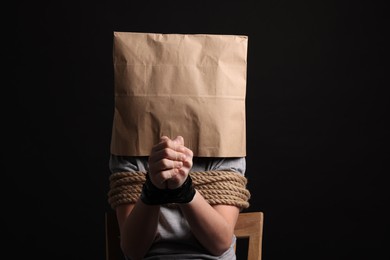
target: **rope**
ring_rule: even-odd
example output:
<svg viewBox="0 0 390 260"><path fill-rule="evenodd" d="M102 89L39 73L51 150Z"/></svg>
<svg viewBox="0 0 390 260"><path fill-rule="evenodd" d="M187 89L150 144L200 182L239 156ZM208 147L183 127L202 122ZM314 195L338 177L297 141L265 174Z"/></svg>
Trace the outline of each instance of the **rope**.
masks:
<svg viewBox="0 0 390 260"><path fill-rule="evenodd" d="M202 172L192 172L190 173L194 186L210 205L229 205L236 206L242 209L250 207L248 201L251 195L246 187L247 183L247 179L243 176L233 171L206 171ZM108 202L114 210L118 205L130 203L136 203L141 193L143 183L145 182L145 172L141 172L119 172L111 174L109 179L110 185L110 189L108 193Z"/></svg>

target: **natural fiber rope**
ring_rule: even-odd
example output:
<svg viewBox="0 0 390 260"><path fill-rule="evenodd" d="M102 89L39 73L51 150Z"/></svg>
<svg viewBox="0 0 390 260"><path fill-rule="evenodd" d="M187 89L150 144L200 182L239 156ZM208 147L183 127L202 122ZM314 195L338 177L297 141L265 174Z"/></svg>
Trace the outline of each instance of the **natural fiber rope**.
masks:
<svg viewBox="0 0 390 260"><path fill-rule="evenodd" d="M243 176L233 171L207 171L203 172L192 172L190 173L194 186L210 205L231 205L236 206L242 209L250 207L248 201L251 195L246 187L247 183L247 179ZM119 172L111 174L109 179L110 183L110 189L108 193L108 201L113 209L122 204L130 203L134 203L138 200L142 190L142 186L146 179L145 177L146 173L144 172Z"/></svg>

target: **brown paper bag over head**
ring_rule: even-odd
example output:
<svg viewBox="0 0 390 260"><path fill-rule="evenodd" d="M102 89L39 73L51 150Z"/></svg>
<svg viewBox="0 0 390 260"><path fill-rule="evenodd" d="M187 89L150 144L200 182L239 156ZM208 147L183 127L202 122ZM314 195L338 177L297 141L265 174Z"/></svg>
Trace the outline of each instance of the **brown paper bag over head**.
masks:
<svg viewBox="0 0 390 260"><path fill-rule="evenodd" d="M115 93L115 108L111 144L111 153L116 155L133 156L148 156L153 145L159 142L161 136L165 135L171 138L181 135L185 141L185 145L193 151L194 156L207 157L242 157L246 155L246 126L245 105L247 65L247 49L248 37L237 35L175 34L114 32L113 53Z"/></svg>

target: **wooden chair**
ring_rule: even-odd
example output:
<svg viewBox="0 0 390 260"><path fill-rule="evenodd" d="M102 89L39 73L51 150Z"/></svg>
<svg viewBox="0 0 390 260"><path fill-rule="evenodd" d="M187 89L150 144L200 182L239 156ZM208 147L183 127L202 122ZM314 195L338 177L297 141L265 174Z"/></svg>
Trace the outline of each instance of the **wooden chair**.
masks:
<svg viewBox="0 0 390 260"><path fill-rule="evenodd" d="M247 260L261 260L262 252L263 223L263 217L264 217L262 212L241 212L239 215L238 220L236 224L234 232L237 238L237 243L240 243L240 239L248 239L248 243ZM105 228L106 250L106 260L124 260L123 254L120 247L119 229L116 216L114 211L110 211L105 214Z"/></svg>

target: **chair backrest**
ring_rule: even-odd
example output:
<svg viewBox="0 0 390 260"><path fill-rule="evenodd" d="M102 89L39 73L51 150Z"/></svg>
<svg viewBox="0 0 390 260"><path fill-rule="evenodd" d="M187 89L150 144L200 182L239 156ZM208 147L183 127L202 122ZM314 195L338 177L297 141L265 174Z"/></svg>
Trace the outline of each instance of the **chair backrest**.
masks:
<svg viewBox="0 0 390 260"><path fill-rule="evenodd" d="M247 260L261 260L262 256L262 248L263 226L263 220L264 216L263 212L243 212L239 214L239 216L235 228L234 232L236 237L238 241L235 243L240 243L239 239L248 239L248 243Z"/></svg>
<svg viewBox="0 0 390 260"><path fill-rule="evenodd" d="M235 228L234 232L237 238L237 243L240 243L240 239L248 239L248 245L247 260L261 260L262 247L263 225L263 212L243 212L239 214L239 216ZM123 260L125 259L121 250L120 245L119 229L116 216L115 211L110 211L105 213L105 228L106 250L106 260Z"/></svg>

